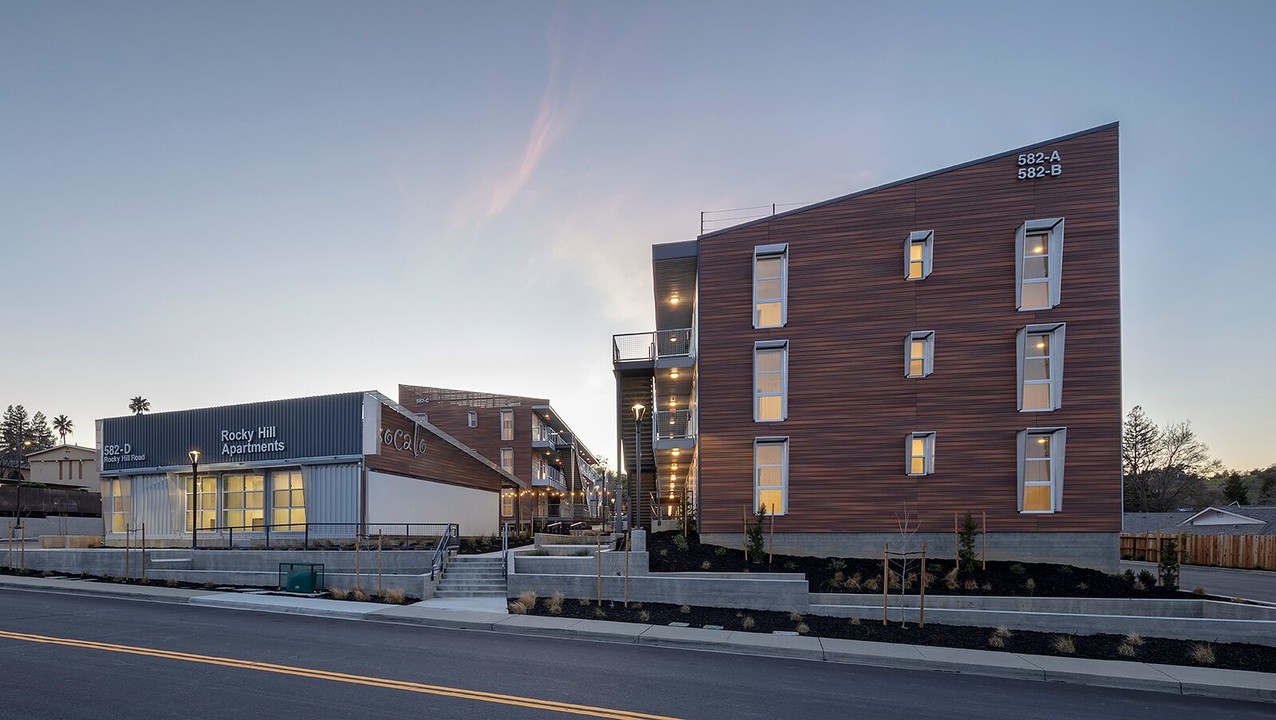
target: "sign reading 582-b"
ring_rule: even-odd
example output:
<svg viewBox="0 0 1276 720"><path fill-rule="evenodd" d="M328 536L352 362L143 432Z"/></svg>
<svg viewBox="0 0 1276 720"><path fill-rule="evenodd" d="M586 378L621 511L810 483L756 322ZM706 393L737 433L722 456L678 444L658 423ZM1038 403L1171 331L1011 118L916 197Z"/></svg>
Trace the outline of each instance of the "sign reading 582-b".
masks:
<svg viewBox="0 0 1276 720"><path fill-rule="evenodd" d="M1018 165L1017 176L1019 180L1039 178L1049 176L1057 176L1062 174L1061 156L1058 150L1023 153L1018 156Z"/></svg>

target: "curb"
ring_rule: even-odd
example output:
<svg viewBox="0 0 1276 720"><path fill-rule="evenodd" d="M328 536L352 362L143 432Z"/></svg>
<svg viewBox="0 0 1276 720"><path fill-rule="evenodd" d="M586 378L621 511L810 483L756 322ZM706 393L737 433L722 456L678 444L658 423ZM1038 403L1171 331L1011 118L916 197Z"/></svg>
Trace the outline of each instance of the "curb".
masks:
<svg viewBox="0 0 1276 720"><path fill-rule="evenodd" d="M589 640L665 648L750 655L898 669L949 672L1001 678L1055 682L1276 704L1276 674L1134 662L1031 655L990 651L758 633L622 623L614 621L502 614L493 612L406 606L344 610L323 605L256 603L232 593L124 586L109 589L100 583L0 576L0 587L40 592L58 592L194 605L204 607L322 617L457 630L475 630L568 640ZM350 602L319 600L323 603Z"/></svg>

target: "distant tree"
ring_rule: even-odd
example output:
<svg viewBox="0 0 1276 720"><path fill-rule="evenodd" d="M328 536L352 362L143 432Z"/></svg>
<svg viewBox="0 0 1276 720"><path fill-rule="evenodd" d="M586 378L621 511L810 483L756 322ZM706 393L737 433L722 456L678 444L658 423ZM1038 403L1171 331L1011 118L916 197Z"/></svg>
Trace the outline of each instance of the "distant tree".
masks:
<svg viewBox="0 0 1276 720"><path fill-rule="evenodd" d="M63 414L55 417L52 422L53 429L57 432L63 445L65 445L67 435L73 433L73 421Z"/></svg>
<svg viewBox="0 0 1276 720"><path fill-rule="evenodd" d="M53 446L53 437L44 415L38 411L33 418L22 405L9 405L0 420L0 457L13 472L17 472L21 466L23 455Z"/></svg>
<svg viewBox="0 0 1276 720"><path fill-rule="evenodd" d="M1225 499L1229 504L1234 502L1240 505L1250 505L1247 487L1241 475L1235 472L1227 473L1223 488L1223 494Z"/></svg>
<svg viewBox="0 0 1276 720"><path fill-rule="evenodd" d="M28 438L31 442L28 452L44 449L51 447L55 444L54 435L50 427L46 417L42 412L38 411L32 416Z"/></svg>
<svg viewBox="0 0 1276 720"><path fill-rule="evenodd" d="M1196 436L1188 420L1158 428L1146 415L1139 405L1127 415L1123 428L1123 445L1122 452L1126 511L1167 512L1182 507L1199 507L1210 503L1217 495L1205 478L1222 473L1222 464L1210 456L1208 446Z"/></svg>
<svg viewBox="0 0 1276 720"><path fill-rule="evenodd" d="M129 409L134 415L141 415L151 410L150 401L141 396L136 396L130 400Z"/></svg>

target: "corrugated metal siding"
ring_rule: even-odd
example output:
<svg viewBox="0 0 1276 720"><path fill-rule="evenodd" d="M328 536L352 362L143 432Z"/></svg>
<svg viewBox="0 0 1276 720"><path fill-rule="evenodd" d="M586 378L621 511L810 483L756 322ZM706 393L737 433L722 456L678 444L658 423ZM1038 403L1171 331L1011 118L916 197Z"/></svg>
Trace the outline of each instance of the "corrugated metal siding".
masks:
<svg viewBox="0 0 1276 720"><path fill-rule="evenodd" d="M185 494L180 478L160 474L132 476L133 523L137 525L144 523L148 537L177 536L184 532L184 512Z"/></svg>
<svg viewBox="0 0 1276 720"><path fill-rule="evenodd" d="M364 392L341 394L104 419L99 448L121 448L119 455L103 454L102 472L188 465L191 448L202 450L201 464L265 461L357 455L362 452L362 409ZM247 441L222 442L221 431L254 430L253 443L283 442L283 451L226 454L222 452L226 445L242 445ZM256 437L256 429L273 426L277 434L264 438ZM129 451L126 455L121 451L126 445ZM111 463L112 456L121 459Z"/></svg>
<svg viewBox="0 0 1276 720"><path fill-rule="evenodd" d="M306 507L306 515L308 523L357 523L360 518L360 493L361 471L360 464L349 464L303 466L302 473ZM351 527L320 527L312 527L311 536L348 536L353 532Z"/></svg>

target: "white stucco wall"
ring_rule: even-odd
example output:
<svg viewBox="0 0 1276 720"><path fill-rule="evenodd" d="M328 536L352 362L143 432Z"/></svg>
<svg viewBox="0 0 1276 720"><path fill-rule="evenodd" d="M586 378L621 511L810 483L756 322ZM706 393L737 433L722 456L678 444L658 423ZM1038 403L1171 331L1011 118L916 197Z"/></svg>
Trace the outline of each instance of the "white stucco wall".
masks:
<svg viewBox="0 0 1276 720"><path fill-rule="evenodd" d="M498 533L499 523L499 493L455 486L369 470L367 482L367 520L370 526L379 523L457 523L462 536L490 535Z"/></svg>

